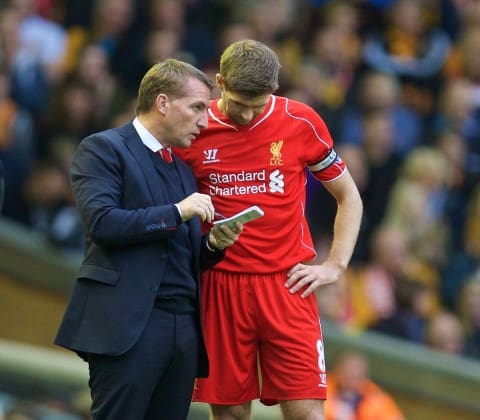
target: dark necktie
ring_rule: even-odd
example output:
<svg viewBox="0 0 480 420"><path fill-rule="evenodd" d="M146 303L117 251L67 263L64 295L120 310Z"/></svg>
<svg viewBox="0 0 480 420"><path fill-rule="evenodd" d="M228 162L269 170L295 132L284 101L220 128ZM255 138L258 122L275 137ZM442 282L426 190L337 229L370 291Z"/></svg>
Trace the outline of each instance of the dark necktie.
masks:
<svg viewBox="0 0 480 420"><path fill-rule="evenodd" d="M161 157L162 157L164 161L168 163L172 163L173 161L172 154L170 150L166 148L163 148L159 150L159 153Z"/></svg>

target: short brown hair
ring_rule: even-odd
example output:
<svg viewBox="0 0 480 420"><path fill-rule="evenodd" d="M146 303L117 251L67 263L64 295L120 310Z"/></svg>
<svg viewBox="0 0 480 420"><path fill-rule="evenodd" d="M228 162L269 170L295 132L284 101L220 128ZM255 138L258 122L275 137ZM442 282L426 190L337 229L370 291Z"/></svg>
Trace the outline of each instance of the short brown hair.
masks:
<svg viewBox="0 0 480 420"><path fill-rule="evenodd" d="M158 95L163 93L173 97L180 97L186 94L184 87L186 81L190 78L196 78L202 82L212 91L214 84L212 80L203 72L191 64L175 59L168 59L152 66L145 74L139 86L136 110L137 115L148 112L153 106Z"/></svg>
<svg viewBox="0 0 480 420"><path fill-rule="evenodd" d="M258 41L248 39L233 43L227 47L221 55L220 64L220 74L226 89L250 97L271 93L277 90L279 86L279 78L280 64L277 56L275 52L265 44Z"/></svg>

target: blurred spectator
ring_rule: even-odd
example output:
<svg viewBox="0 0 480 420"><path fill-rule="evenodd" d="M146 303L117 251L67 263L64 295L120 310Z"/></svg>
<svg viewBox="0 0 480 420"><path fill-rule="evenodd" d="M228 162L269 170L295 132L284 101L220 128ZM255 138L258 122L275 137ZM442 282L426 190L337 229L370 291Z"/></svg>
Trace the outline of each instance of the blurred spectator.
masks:
<svg viewBox="0 0 480 420"><path fill-rule="evenodd" d="M90 33L93 17L92 11L97 0L64 0L63 4L64 8L63 12L64 16L64 25L66 29L66 42L64 59L63 64L65 74L69 74L75 70L79 53L84 46L89 41Z"/></svg>
<svg viewBox="0 0 480 420"><path fill-rule="evenodd" d="M394 182L397 178L402 159L399 155L394 153L394 128L389 114L383 110L374 110L362 116L361 124L362 140L361 147L365 157L365 162L367 173L367 182L362 192L362 196L364 203L364 212L361 238L364 244L368 242L373 231L384 217L386 210L390 194L390 190ZM363 259L368 258L368 246L361 252L354 253Z"/></svg>
<svg viewBox="0 0 480 420"><path fill-rule="evenodd" d="M182 52L182 59L202 67L208 66L216 61L218 52L217 45L217 38L220 28L219 22L229 21L229 12L232 6L228 7L221 2L214 2L202 0L181 1L173 0L147 0L147 9L150 32L163 32L174 38L177 45L175 49ZM175 53L172 57L179 57ZM165 44L164 49L169 48Z"/></svg>
<svg viewBox="0 0 480 420"><path fill-rule="evenodd" d="M221 52L229 45L235 42L239 41L243 39L254 39L254 29L244 21L236 21L227 25L222 28L218 38L218 47Z"/></svg>
<svg viewBox="0 0 480 420"><path fill-rule="evenodd" d="M331 135L336 139L338 135L338 108L340 104L335 100L333 104L330 100L331 88L331 81L326 71L320 66L308 60L304 60L300 65L298 69L298 74L292 86L285 95L291 98L306 103L316 110L321 116L330 129Z"/></svg>
<svg viewBox="0 0 480 420"><path fill-rule="evenodd" d="M362 118L375 111L384 111L386 117L390 120L392 141L391 152L403 156L422 141L423 127L423 121L414 110L402 104L400 94L401 85L394 75L370 71L363 74L358 83L355 100L350 102L342 114L339 142L344 143L362 144Z"/></svg>
<svg viewBox="0 0 480 420"><path fill-rule="evenodd" d="M313 28L310 45L306 52L304 61L318 67L323 79L322 98L320 102L324 104L325 108L331 111L339 110L345 103L349 92L356 82L357 70L361 57L362 42L358 34L359 18L356 7L349 2L335 1L327 5L323 11L323 17L317 27Z"/></svg>
<svg viewBox="0 0 480 420"><path fill-rule="evenodd" d="M118 127L127 123L134 119L136 114L136 106L137 102L136 98L129 100L122 111L116 116L112 119L111 124L114 127Z"/></svg>
<svg viewBox="0 0 480 420"><path fill-rule="evenodd" d="M479 183L471 196L467 206L465 223L462 227L463 246L451 257L442 274L442 283L441 288L443 300L448 307L453 310L458 300L459 291L462 289L465 281L476 272L480 271L480 185Z"/></svg>
<svg viewBox="0 0 480 420"><path fill-rule="evenodd" d="M315 293L320 317L323 320L328 320L340 326L345 330L356 330L355 323L355 315L352 298L350 279L348 271L334 283L317 289ZM330 248L326 247L324 248L327 250Z"/></svg>
<svg viewBox="0 0 480 420"><path fill-rule="evenodd" d="M49 144L49 148L47 154L53 161L57 163L60 169L68 176L73 158L75 152L78 145L78 141L77 138L73 137L64 136L60 134L56 134L51 140Z"/></svg>
<svg viewBox="0 0 480 420"><path fill-rule="evenodd" d="M72 412L63 409L59 410L57 409L53 410L48 407L28 401L20 401L5 414L4 420L82 420L83 417Z"/></svg>
<svg viewBox="0 0 480 420"><path fill-rule="evenodd" d="M135 94L139 82L138 77L139 71L138 69L142 61L142 50L139 46L143 45L145 37L145 29L134 25L136 17L136 12L134 0L97 0L94 5L91 29L88 31L87 43L97 43L105 52L109 61L109 67L129 92Z"/></svg>
<svg viewBox="0 0 480 420"><path fill-rule="evenodd" d="M465 351L465 355L480 360L480 268L475 274L468 278L462 287L457 307L460 318L466 334Z"/></svg>
<svg viewBox="0 0 480 420"><path fill-rule="evenodd" d="M439 307L438 276L435 270L419 261L415 256L409 254L408 245L408 238L403 230L392 226L378 226L371 238L371 256L369 261L362 265L349 269L346 275L348 284L347 291L349 296L346 300L351 308L352 316L350 316L348 325L356 329L367 329L374 330L406 339L411 341L422 342L427 321L436 313Z"/></svg>
<svg viewBox="0 0 480 420"><path fill-rule="evenodd" d="M52 242L67 251L80 251L82 243L82 232L77 213L74 208L73 199L68 180L67 174L58 162L51 160L38 161L25 184L24 193L30 209L29 218L30 226L40 232L44 233Z"/></svg>
<svg viewBox="0 0 480 420"><path fill-rule="evenodd" d="M448 172L448 163L439 150L429 147L418 147L409 154L402 165L400 175L393 185L388 199L388 203L383 222L395 226L404 231L408 239L410 251L423 261L438 267L442 267L446 264L448 255L450 235L449 227L444 218L446 201L448 192L446 188L446 176Z"/></svg>
<svg viewBox="0 0 480 420"><path fill-rule="evenodd" d="M255 0L257 1L235 2L232 13L234 19L238 21L246 21L251 28L255 39L270 45L275 45L282 37L290 32L293 28L293 24L297 22L298 4L292 0Z"/></svg>
<svg viewBox="0 0 480 420"><path fill-rule="evenodd" d="M456 131L447 130L439 135L434 139L434 145L442 154L448 163L446 175L446 186L448 190L448 195L445 205L445 215L447 223L450 227L452 252L455 252L463 247L463 229L466 213L466 206L470 192L466 184L466 165L467 147L465 142L461 135Z"/></svg>
<svg viewBox="0 0 480 420"><path fill-rule="evenodd" d="M450 189L462 189L464 184L466 175L465 174L466 169L465 166L467 151L466 145L464 140L460 133L456 130L444 130L435 139L433 144L443 155L449 163L448 174L446 181Z"/></svg>
<svg viewBox="0 0 480 420"><path fill-rule="evenodd" d="M303 49L301 44L297 26L301 26L301 21L299 18L300 3L293 0L261 0L253 1L249 0L244 2L239 1L233 3L232 12L232 20L235 22L243 22L247 24L251 33L252 38L263 42L270 46L277 54L282 64L282 71L280 75L280 89L277 93L281 94L289 89L296 78L301 64Z"/></svg>
<svg viewBox="0 0 480 420"><path fill-rule="evenodd" d="M181 36L178 32L168 28L163 28L161 29L157 29L149 32L147 36L147 40L145 48L145 57L147 62L144 67L150 66L158 62L166 59L170 57L186 60L190 62L195 61L192 55L186 51L182 50Z"/></svg>
<svg viewBox="0 0 480 420"><path fill-rule="evenodd" d="M467 153L465 164L468 171L478 172L480 171L475 165L480 158L474 154L470 155L474 150L480 134L480 118L473 105L471 85L466 79L455 79L444 85L440 93L436 111L431 123L431 130L435 136L447 131L454 131L460 134L466 143Z"/></svg>
<svg viewBox="0 0 480 420"><path fill-rule="evenodd" d="M432 318L429 323L426 331L425 344L429 347L444 353L459 356L464 354L466 342L465 332L458 316L451 312L447 311L443 311Z"/></svg>
<svg viewBox="0 0 480 420"><path fill-rule="evenodd" d="M352 303L354 312L354 326L361 329L371 328L382 321L393 316L396 310L395 290L397 283L404 275L408 257L406 237L401 230L388 227L379 227L371 238L371 256L368 262L361 266L348 272Z"/></svg>
<svg viewBox="0 0 480 420"><path fill-rule="evenodd" d="M154 30L157 29L168 29L178 33L181 37L185 30L186 1L166 0L146 0L149 23L150 28Z"/></svg>
<svg viewBox="0 0 480 420"><path fill-rule="evenodd" d="M76 138L78 143L86 136L90 134L100 127L103 127L97 119L95 104L95 92L92 87L80 80L71 81L67 80L55 90L55 95L49 105L49 114L45 125L40 133L39 145L42 157L44 156L49 147L49 143L52 137L56 135L61 135Z"/></svg>
<svg viewBox="0 0 480 420"><path fill-rule="evenodd" d="M470 89L472 97L472 105L476 108L480 107L480 27L477 25L470 27L465 27L462 32L458 41L455 45L455 51L451 56L444 72L447 82L459 78L466 80L470 85Z"/></svg>
<svg viewBox="0 0 480 420"><path fill-rule="evenodd" d="M83 50L79 58L78 66L76 71L72 76L72 84L76 82L82 83L90 90L93 102L91 106L91 110L94 116L96 127L105 127L109 125L110 120L120 112L126 104L127 94L118 79L111 72L109 60L105 50L96 44L88 44Z"/></svg>
<svg viewBox="0 0 480 420"><path fill-rule="evenodd" d="M222 50L218 48L218 39L221 29L230 22L230 13L232 6L231 2L205 0L185 0L186 7L185 20L187 29L184 34L182 48L194 55L197 65L203 68L214 66L217 64L219 54Z"/></svg>
<svg viewBox="0 0 480 420"><path fill-rule="evenodd" d="M183 38L186 32L185 24L186 6L184 1L166 0L148 0L147 4L148 18L150 22L150 29L147 36L148 40L145 52L146 63L144 65L144 70L157 61L170 57L181 58L190 62L195 62L195 58L193 54L183 50Z"/></svg>
<svg viewBox="0 0 480 420"><path fill-rule="evenodd" d="M365 44L364 57L368 66L378 71L395 74L401 79L404 100L423 117L431 113L435 97L435 91L438 87L439 80L438 76L440 71L447 59L450 52L451 42L446 32L439 27L431 26L429 21L426 17L429 12L428 6L433 7L417 0L395 0L387 11L385 26L375 34L371 34Z"/></svg>
<svg viewBox="0 0 480 420"><path fill-rule="evenodd" d="M397 284L396 293L397 310L391 318L376 325L374 329L379 332L384 332L419 344L423 343L429 321L440 309L438 287L422 280L420 276L419 278L404 279Z"/></svg>
<svg viewBox="0 0 480 420"><path fill-rule="evenodd" d="M145 43L143 50L141 66L139 68L139 74L137 78L140 79L151 66L170 57L179 59L188 62L194 62L195 60L194 56L189 52L183 49L182 44L182 37L181 33L167 26L162 28L153 29L147 33Z"/></svg>
<svg viewBox="0 0 480 420"><path fill-rule="evenodd" d="M0 11L0 58L2 67L8 72L9 78L9 93L18 105L27 110L36 116L40 114L49 95L50 84L49 84L46 69L42 64L39 56L23 48L20 36L20 28L21 20L19 12L11 8L6 8ZM35 91L35 96L30 93Z"/></svg>
<svg viewBox="0 0 480 420"><path fill-rule="evenodd" d="M63 75L63 61L66 48L66 33L64 28L57 23L43 17L37 13L35 0L10 0L10 4L13 10L17 13L19 21L18 31L19 30L20 49L18 53L19 59L24 60L28 60L32 59L38 62L45 71L49 83L54 83L60 79Z"/></svg>
<svg viewBox="0 0 480 420"><path fill-rule="evenodd" d="M480 60L480 6L473 1L470 8L475 11L469 21L474 22L470 26L466 26L460 38L457 49L460 68L446 79L442 90L443 94L440 101L433 128L437 130L448 128L456 129L462 136L466 144L467 152L465 162L465 187L467 191L480 181Z"/></svg>
<svg viewBox="0 0 480 420"><path fill-rule="evenodd" d="M9 95L9 82L8 71L0 71L0 160L3 164L4 168L4 174L5 184L9 186L5 191L5 198L4 215L20 222L26 222L26 209L22 200L21 191L23 185L23 181L30 173L36 155L36 151L34 125L32 117L29 112L21 108Z"/></svg>
<svg viewBox="0 0 480 420"><path fill-rule="evenodd" d="M432 120L432 130L435 135L448 130L458 132L462 137L465 143L466 150L465 163L465 188L468 192L480 179L480 107L475 105L475 90L473 90L470 81L464 78L458 78L445 83L441 91L436 112Z"/></svg>
<svg viewBox="0 0 480 420"><path fill-rule="evenodd" d="M370 378L368 359L360 353L349 351L338 355L333 367L327 374L328 398L325 402L325 420L403 420L404 416L392 397Z"/></svg>
<svg viewBox="0 0 480 420"><path fill-rule="evenodd" d="M17 395L10 392L4 392L3 389L0 393L0 420L87 420L87 417L83 411L74 406L75 401L70 402L71 397L67 396L55 396L43 395L43 391L39 394L34 392L25 391L21 392Z"/></svg>

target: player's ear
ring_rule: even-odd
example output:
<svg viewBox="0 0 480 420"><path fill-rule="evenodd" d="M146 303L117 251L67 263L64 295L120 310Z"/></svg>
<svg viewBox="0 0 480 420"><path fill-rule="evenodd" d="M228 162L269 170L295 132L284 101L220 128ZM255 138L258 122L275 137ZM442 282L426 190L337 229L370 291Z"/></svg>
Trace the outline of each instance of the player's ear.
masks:
<svg viewBox="0 0 480 420"><path fill-rule="evenodd" d="M222 92L224 89L224 85L223 76L222 78L221 74L217 73L215 77L217 86Z"/></svg>

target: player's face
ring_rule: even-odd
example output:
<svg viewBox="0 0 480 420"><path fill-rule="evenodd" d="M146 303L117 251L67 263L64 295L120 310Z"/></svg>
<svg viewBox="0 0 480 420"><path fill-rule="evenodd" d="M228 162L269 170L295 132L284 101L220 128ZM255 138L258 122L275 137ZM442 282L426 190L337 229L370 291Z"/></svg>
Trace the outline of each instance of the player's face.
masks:
<svg viewBox="0 0 480 420"><path fill-rule="evenodd" d="M247 125L254 119L263 112L271 94L260 95L252 98L248 98L232 91L222 89L222 94L220 108L223 113L230 118L231 121L239 125Z"/></svg>

